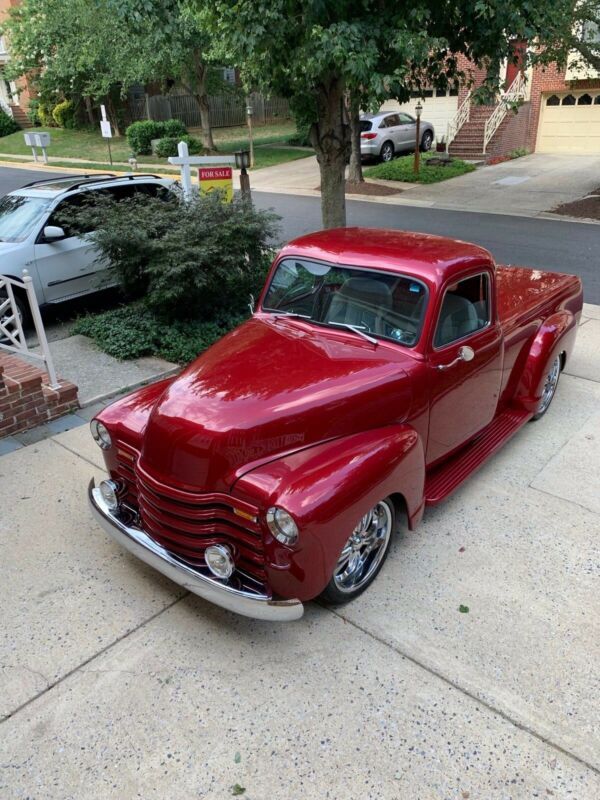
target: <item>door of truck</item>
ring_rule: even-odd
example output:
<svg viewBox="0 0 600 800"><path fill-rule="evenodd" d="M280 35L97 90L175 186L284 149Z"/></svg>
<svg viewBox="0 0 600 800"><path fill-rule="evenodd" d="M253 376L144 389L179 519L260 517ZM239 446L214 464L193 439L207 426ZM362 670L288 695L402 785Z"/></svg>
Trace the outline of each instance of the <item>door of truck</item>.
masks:
<svg viewBox="0 0 600 800"><path fill-rule="evenodd" d="M492 421L497 409L502 380L503 342L501 329L497 319L492 275L486 269L444 287L438 307L437 318L429 346L430 419L426 461L428 465L441 459L467 442ZM473 360L465 360L463 356L471 357L471 351L463 352L461 348L471 348Z"/></svg>

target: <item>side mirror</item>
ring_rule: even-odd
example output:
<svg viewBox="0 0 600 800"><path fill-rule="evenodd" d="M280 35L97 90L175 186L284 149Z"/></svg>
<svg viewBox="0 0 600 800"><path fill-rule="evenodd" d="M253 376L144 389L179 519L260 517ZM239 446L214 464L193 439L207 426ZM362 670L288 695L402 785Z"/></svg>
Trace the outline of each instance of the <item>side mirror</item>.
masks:
<svg viewBox="0 0 600 800"><path fill-rule="evenodd" d="M473 360L475 355L474 349L469 346L462 346L459 351L459 356L462 361L469 362Z"/></svg>
<svg viewBox="0 0 600 800"><path fill-rule="evenodd" d="M52 225L46 225L43 230L43 236L45 241L57 241L66 238L65 230L61 227Z"/></svg>

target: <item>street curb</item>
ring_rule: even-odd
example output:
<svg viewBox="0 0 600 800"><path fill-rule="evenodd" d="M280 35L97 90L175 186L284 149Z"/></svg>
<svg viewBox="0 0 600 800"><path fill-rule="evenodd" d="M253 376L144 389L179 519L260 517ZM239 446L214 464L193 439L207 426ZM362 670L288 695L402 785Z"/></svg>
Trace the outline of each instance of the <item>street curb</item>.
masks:
<svg viewBox="0 0 600 800"><path fill-rule="evenodd" d="M47 164L32 162L16 162L0 160L0 167L26 170L47 171L52 174L53 172L81 174L88 175L99 174L106 175L107 169L85 169L75 166L56 166L51 164ZM176 180L178 176L174 173L162 173L158 171L153 171L154 174L161 178ZM121 176L143 174L147 174L147 171L133 172L129 172L115 171L116 176Z"/></svg>
<svg viewBox="0 0 600 800"><path fill-rule="evenodd" d="M412 199L406 199L396 196L362 196L349 193L346 197L346 203L353 202L362 202L421 208L430 208L435 210L454 211L463 213L484 214L495 216L503 216L559 222L598 225L600 221L584 218L578 218L555 214L551 212L539 212L533 213L464 208L456 205L444 205L431 201ZM296 189L292 191L279 187L261 187L252 189L253 193L283 194L290 196L297 196L320 197L321 193L315 190L305 189Z"/></svg>
<svg viewBox="0 0 600 800"><path fill-rule="evenodd" d="M86 408L94 404L104 402L110 399L126 392L130 392L134 390L172 376L175 375L184 368L180 366L176 366L152 376L121 387L117 389L108 392L88 399L84 402L79 404L81 409Z"/></svg>

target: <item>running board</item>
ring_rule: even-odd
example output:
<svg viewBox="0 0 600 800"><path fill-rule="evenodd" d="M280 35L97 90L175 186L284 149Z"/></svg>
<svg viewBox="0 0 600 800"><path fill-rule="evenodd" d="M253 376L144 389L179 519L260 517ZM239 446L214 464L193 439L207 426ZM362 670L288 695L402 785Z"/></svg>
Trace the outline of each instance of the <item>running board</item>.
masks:
<svg viewBox="0 0 600 800"><path fill-rule="evenodd" d="M474 441L439 467L433 470L426 480L425 489L425 499L426 505L435 505L443 501L480 467L530 420L533 414L527 411L511 408L498 415L481 433Z"/></svg>

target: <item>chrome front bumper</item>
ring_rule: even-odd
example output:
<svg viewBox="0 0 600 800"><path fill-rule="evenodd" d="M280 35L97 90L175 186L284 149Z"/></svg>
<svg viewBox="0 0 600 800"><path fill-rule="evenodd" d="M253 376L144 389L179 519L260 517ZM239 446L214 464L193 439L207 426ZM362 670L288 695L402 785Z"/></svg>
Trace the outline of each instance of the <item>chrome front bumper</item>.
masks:
<svg viewBox="0 0 600 800"><path fill-rule="evenodd" d="M192 567L179 560L140 529L126 525L108 509L92 478L88 490L88 497L92 514L101 527L123 547L167 577L190 591L219 606L247 617L272 621L290 621L298 619L303 615L303 604L298 600L274 600L268 596L248 593L236 590L199 573Z"/></svg>

